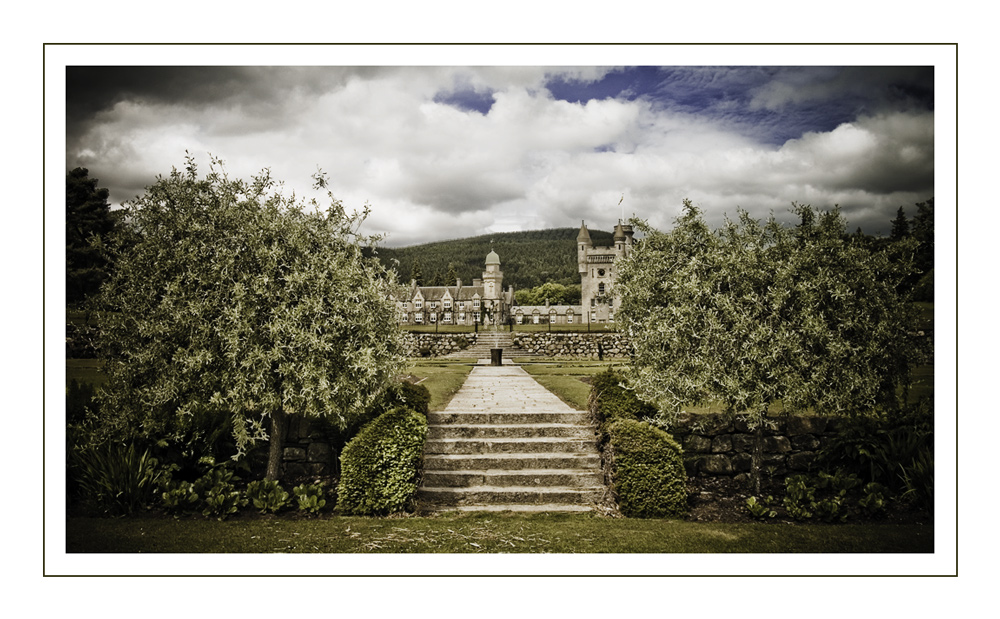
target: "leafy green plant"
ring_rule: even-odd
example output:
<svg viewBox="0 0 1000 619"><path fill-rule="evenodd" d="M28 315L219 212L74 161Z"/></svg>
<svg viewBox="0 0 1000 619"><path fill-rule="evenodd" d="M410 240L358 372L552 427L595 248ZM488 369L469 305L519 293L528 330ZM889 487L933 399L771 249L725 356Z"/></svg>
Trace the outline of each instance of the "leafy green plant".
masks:
<svg viewBox="0 0 1000 619"><path fill-rule="evenodd" d="M235 513L247 504L247 500L241 494L232 484L220 484L212 487L208 490L204 498L204 503L205 507L202 513L206 516L214 515L221 520Z"/></svg>
<svg viewBox="0 0 1000 619"><path fill-rule="evenodd" d="M223 466L215 466L192 484L192 491L201 499L202 513L206 516L214 516L223 519L234 513L247 504L246 500L235 487L232 480L238 480L232 471Z"/></svg>
<svg viewBox="0 0 1000 619"><path fill-rule="evenodd" d="M857 502L863 512L870 516L877 516L884 513L888 504L888 489L884 486L876 482L872 482L866 484L863 490L864 496Z"/></svg>
<svg viewBox="0 0 1000 619"><path fill-rule="evenodd" d="M161 496L164 509L169 513L177 514L195 511L198 507L200 498L191 482L185 481L170 481Z"/></svg>
<svg viewBox="0 0 1000 619"><path fill-rule="evenodd" d="M849 514L843 497L838 495L823 498L810 504L810 507L814 512L817 517L826 522L832 522L836 521L843 522L847 520Z"/></svg>
<svg viewBox="0 0 1000 619"><path fill-rule="evenodd" d="M806 520L813 517L812 509L815 503L815 487L810 484L808 476L804 475L793 475L785 479L785 490L786 494L783 503L789 516L797 520Z"/></svg>
<svg viewBox="0 0 1000 619"><path fill-rule="evenodd" d="M755 496L750 496L746 502L746 507L752 516L758 519L773 518L777 515L777 511L771 508L769 504L773 502L773 497L769 496L760 503Z"/></svg>
<svg viewBox="0 0 1000 619"><path fill-rule="evenodd" d="M852 473L847 473L841 469L837 469L832 475L822 470L816 473L816 488L823 490L829 490L838 496L843 497L862 483L856 474Z"/></svg>
<svg viewBox="0 0 1000 619"><path fill-rule="evenodd" d="M275 513L289 504L290 495L280 485L276 480L260 480L249 483L247 488L246 495L247 499L259 510L263 513L268 511Z"/></svg>
<svg viewBox="0 0 1000 619"><path fill-rule="evenodd" d="M113 515L131 514L150 505L163 473L157 460L151 456L149 450L140 451L133 443L127 445L109 443L102 445L78 448L70 452L70 472L76 481L80 492L86 502L99 511Z"/></svg>
<svg viewBox="0 0 1000 619"><path fill-rule="evenodd" d="M678 517L687 511L686 475L682 457L682 450L670 434L648 423L629 419L619 419L606 427L614 462L613 481L621 513L629 517L650 518Z"/></svg>
<svg viewBox="0 0 1000 619"><path fill-rule="evenodd" d="M934 457L931 449L926 448L919 451L908 464L900 464L900 477L905 488L903 497L913 501L920 507L931 509L934 504Z"/></svg>
<svg viewBox="0 0 1000 619"><path fill-rule="evenodd" d="M341 477L338 489L338 506L345 514L364 515L383 515L408 509L416 493L421 467L423 447L427 432L427 423L424 416L406 408L395 408L381 415L367 425L347 444L341 455Z"/></svg>
<svg viewBox="0 0 1000 619"><path fill-rule="evenodd" d="M326 501L324 497L324 490L322 484L304 484L304 483L292 489L297 499L299 510L311 513L317 513L326 505Z"/></svg>

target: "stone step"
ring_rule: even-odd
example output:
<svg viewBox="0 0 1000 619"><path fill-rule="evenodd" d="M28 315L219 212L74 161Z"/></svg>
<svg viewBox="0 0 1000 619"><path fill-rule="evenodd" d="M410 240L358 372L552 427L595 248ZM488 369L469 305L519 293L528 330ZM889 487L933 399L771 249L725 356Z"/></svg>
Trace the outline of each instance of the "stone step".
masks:
<svg viewBox="0 0 1000 619"><path fill-rule="evenodd" d="M430 412L427 417L429 425L464 424L574 424L591 427L589 414L582 412L537 412L533 411L513 412L501 412L472 411L468 412Z"/></svg>
<svg viewBox="0 0 1000 619"><path fill-rule="evenodd" d="M576 469L589 468L600 469L600 458L596 451L591 453L529 453L461 454L425 454L423 463L425 474L429 471L491 470L560 469Z"/></svg>
<svg viewBox="0 0 1000 619"><path fill-rule="evenodd" d="M559 504L582 505L595 504L603 498L605 488L599 486L578 488L564 486L542 487L516 487L476 486L460 488L436 487L423 486L417 493L417 500L423 503L430 503L436 506L507 504Z"/></svg>
<svg viewBox="0 0 1000 619"><path fill-rule="evenodd" d="M560 486L577 488L582 487L599 487L603 482L603 476L599 470L593 469L523 469L514 471L504 470L464 470L450 471L446 470L436 471L428 470L423 473L423 484L428 487L465 487L482 486L505 487L545 487Z"/></svg>
<svg viewBox="0 0 1000 619"><path fill-rule="evenodd" d="M593 428L572 424L562 424L558 423L544 424L536 423L534 424L461 424L429 425L428 430L427 440L467 438L491 439L496 438L569 438L584 439L596 436Z"/></svg>
<svg viewBox="0 0 1000 619"><path fill-rule="evenodd" d="M492 438L488 439L474 438L451 438L429 439L425 442L424 454L449 454L510 453L549 453L554 452L577 453L592 451L596 451L596 439L545 437L541 438Z"/></svg>

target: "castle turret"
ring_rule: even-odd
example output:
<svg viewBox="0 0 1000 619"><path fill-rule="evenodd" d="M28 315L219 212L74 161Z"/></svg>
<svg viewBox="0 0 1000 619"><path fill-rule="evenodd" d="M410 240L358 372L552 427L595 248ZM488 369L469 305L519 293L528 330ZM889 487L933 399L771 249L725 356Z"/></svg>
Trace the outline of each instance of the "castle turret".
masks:
<svg viewBox="0 0 1000 619"><path fill-rule="evenodd" d="M503 274L500 268L500 260L498 254L491 250L486 259L486 269L483 273L484 299L499 299L502 292L502 286Z"/></svg>

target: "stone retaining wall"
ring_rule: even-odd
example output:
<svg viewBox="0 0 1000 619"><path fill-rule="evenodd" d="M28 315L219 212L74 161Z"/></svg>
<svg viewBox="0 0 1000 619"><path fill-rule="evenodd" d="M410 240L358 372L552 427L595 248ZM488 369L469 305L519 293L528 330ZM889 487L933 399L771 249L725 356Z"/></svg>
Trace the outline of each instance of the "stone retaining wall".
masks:
<svg viewBox="0 0 1000 619"><path fill-rule="evenodd" d="M478 334L474 333L411 333L405 334L409 347L409 357L437 357L460 351L472 346L477 342Z"/></svg>
<svg viewBox="0 0 1000 619"><path fill-rule="evenodd" d="M628 357L630 352L627 336L617 333L565 333L531 332L520 333L514 332L513 337L514 346L530 353L548 356L564 356L597 358L603 354L604 358L613 357Z"/></svg>
<svg viewBox="0 0 1000 619"><path fill-rule="evenodd" d="M754 432L747 425L745 420L720 414L682 414L677 424L669 431L683 448L686 469L690 476L746 476L750 469ZM823 417L783 416L768 419L764 432L762 471L778 476L809 471L819 450L837 433L840 426L839 420Z"/></svg>
<svg viewBox="0 0 1000 619"><path fill-rule="evenodd" d="M310 476L323 476L330 475L334 472L333 461L333 453L327 437L319 428L318 424L313 423L299 415L288 415L283 455L283 477L292 478L302 478Z"/></svg>

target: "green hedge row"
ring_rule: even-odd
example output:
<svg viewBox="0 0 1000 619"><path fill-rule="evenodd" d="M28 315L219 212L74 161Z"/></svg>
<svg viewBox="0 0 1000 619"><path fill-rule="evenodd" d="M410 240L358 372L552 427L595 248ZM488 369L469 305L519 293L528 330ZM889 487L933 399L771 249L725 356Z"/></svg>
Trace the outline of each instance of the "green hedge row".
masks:
<svg viewBox="0 0 1000 619"><path fill-rule="evenodd" d="M590 397L591 408L601 423L601 430L611 454L613 486L620 510L626 517L649 518L680 517L687 509L686 477L680 445L665 431L641 420L656 413L655 408L637 398L633 392L623 387L623 377L612 369L595 376Z"/></svg>
<svg viewBox="0 0 1000 619"><path fill-rule="evenodd" d="M341 455L341 476L338 488L338 506L345 515L385 515L407 509L415 495L419 482L424 442L428 431L426 417L408 408L398 407L384 413L368 424L347 444Z"/></svg>

